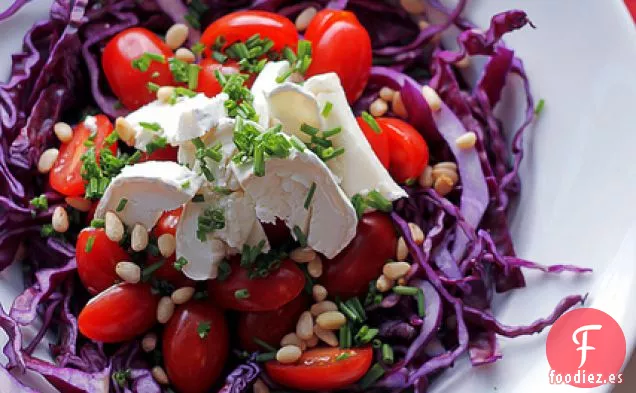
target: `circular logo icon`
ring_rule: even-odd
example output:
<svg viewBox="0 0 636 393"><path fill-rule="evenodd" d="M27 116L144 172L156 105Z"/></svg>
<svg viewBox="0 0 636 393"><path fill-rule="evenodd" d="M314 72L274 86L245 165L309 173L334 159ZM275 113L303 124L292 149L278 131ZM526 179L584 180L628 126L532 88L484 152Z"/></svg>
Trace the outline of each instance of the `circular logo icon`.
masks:
<svg viewBox="0 0 636 393"><path fill-rule="evenodd" d="M551 383L566 384L577 387L587 388L600 386L609 383L622 383L622 376L618 375L626 355L626 342L624 334L618 323L608 314L600 310L589 308L581 308L569 312L560 317L552 327L548 335L546 351L551 370L549 378Z"/></svg>

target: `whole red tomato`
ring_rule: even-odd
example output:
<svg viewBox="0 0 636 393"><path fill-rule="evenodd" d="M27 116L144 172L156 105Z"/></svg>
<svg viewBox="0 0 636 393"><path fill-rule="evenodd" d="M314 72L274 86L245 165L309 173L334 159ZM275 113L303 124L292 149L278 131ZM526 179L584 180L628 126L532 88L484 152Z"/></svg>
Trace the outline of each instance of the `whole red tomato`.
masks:
<svg viewBox="0 0 636 393"><path fill-rule="evenodd" d="M149 154L147 152L143 152L139 161L139 162L154 161L171 161L176 162L177 158L178 148L171 146L167 146L156 150Z"/></svg>
<svg viewBox="0 0 636 393"><path fill-rule="evenodd" d="M214 304L198 301L190 301L184 305L180 306L167 324L163 334L163 349L164 361L169 380L179 393L201 393L208 392L218 379L227 359L229 350L229 334L227 324L223 314Z"/></svg>
<svg viewBox="0 0 636 393"><path fill-rule="evenodd" d="M89 227L81 231L78 236L76 246L76 257L78 274L81 280L88 292L94 295L108 288L120 280L115 271L115 267L118 262L129 261L131 256L116 242L111 241L106 235L104 229L100 228L98 229Z"/></svg>
<svg viewBox="0 0 636 393"><path fill-rule="evenodd" d="M392 222L388 215L379 211L363 215L358 224L356 235L350 244L339 254L333 259L325 261L323 275L319 280L327 289L330 296L339 296L344 299L356 296L361 296L367 293L369 282L379 277L386 261L395 257L397 242L397 236Z"/></svg>
<svg viewBox="0 0 636 393"><path fill-rule="evenodd" d="M388 136L390 153L390 166L389 171L393 177L397 182L404 183L410 179L414 179L420 176L428 164L429 156L428 145L420 133L412 126L408 123L402 120L394 118L376 118L377 122Z"/></svg>
<svg viewBox="0 0 636 393"><path fill-rule="evenodd" d="M236 61L230 60L222 64L211 58L207 59L203 59L200 63L201 69L199 73L198 83L196 91L204 93L208 97L214 97L222 91L222 88L215 75L215 71L218 70L224 75L228 75L240 73L240 69L238 64ZM251 87L255 78L254 74L249 76L251 77L246 81L245 85L249 88Z"/></svg>
<svg viewBox="0 0 636 393"><path fill-rule="evenodd" d="M381 128L379 133L371 127L362 117L357 117L357 122L376 155L382 164L387 169L389 169L390 161L389 139L386 132L385 133Z"/></svg>
<svg viewBox="0 0 636 393"><path fill-rule="evenodd" d="M312 20L306 31L305 38L312 43L312 62L307 73L307 77L330 72L335 72L339 77L346 94L349 103L356 101L362 94L370 76L372 61L372 53L371 40L367 31L359 22L354 12L326 9L319 12Z"/></svg>
<svg viewBox="0 0 636 393"><path fill-rule="evenodd" d="M173 52L157 35L146 29L137 27L124 30L111 39L106 46L102 55L102 67L112 91L126 108L133 110L155 100L156 95L147 88L148 82L152 82L160 86L174 84L173 77L167 59L174 56ZM164 56L165 62L152 61L145 72L133 67L133 60L139 58L146 53L150 53Z"/></svg>

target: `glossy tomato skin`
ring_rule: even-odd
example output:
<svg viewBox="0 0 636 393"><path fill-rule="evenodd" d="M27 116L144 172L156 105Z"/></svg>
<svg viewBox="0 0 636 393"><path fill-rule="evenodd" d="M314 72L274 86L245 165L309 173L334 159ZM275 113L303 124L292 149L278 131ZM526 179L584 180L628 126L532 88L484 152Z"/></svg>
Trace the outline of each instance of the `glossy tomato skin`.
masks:
<svg viewBox="0 0 636 393"><path fill-rule="evenodd" d="M274 382L290 388L306 391L330 391L344 388L360 380L369 369L373 358L373 353L371 347L346 349L334 348L319 348L309 350L303 353L299 361L293 364L282 364L276 361L270 361L265 364L266 372ZM350 356L346 359L336 360L341 353L346 353Z"/></svg>
<svg viewBox="0 0 636 393"><path fill-rule="evenodd" d="M52 188L65 196L83 196L85 189L85 182L81 175L82 162L81 157L89 148L84 143L88 140L91 135L91 130L82 122L77 125L74 129L73 137L70 142L61 144L58 157L49 174L49 181ZM97 126L97 130L94 140L94 144L97 162L99 162L99 152L104 144L104 139L113 132L113 126L109 119L105 116L100 114L95 116ZM117 145L115 143L108 148L115 154Z"/></svg>
<svg viewBox="0 0 636 393"><path fill-rule="evenodd" d="M111 89L125 107L131 110L136 109L155 100L156 94L148 90L147 83L152 82L161 86L174 84L172 74L167 63L167 59L174 56L173 52L160 38L145 28L135 27L124 30L112 38L106 46L102 55L102 66ZM163 55L167 58L164 64L153 60L145 73L132 66L132 61L140 57L146 52Z"/></svg>
<svg viewBox="0 0 636 393"><path fill-rule="evenodd" d="M387 260L394 258L397 245L397 235L391 219L387 214L379 212L374 212L363 215L358 224L356 235L350 244L339 254L333 259L324 261L323 275L319 280L327 289L330 296L339 296L343 299L366 294L370 282L380 276L383 266Z"/></svg>
<svg viewBox="0 0 636 393"><path fill-rule="evenodd" d="M222 88L215 76L215 71L218 70L224 75L228 75L240 73L240 68L237 62L233 60L229 60L223 64L218 63L215 59L210 58L202 59L199 65L202 67L199 73L198 84L196 90L198 92L204 93L208 97L213 97L222 92ZM250 89L255 79L255 74L250 74L249 78L245 83L245 85Z"/></svg>
<svg viewBox="0 0 636 393"><path fill-rule="evenodd" d="M302 294L290 302L275 310L259 312L245 312L240 314L237 328L241 346L241 348L250 351L263 350L260 346L255 343L254 338L258 338L274 347L278 347L281 339L290 332L295 331L295 327L299 317L303 311L307 310L309 303L308 297Z"/></svg>
<svg viewBox="0 0 636 393"><path fill-rule="evenodd" d="M239 11L228 14L214 21L211 25L207 27L202 36L200 42L206 45L206 52L209 56L210 51L209 49L215 42L218 37L222 36L226 41L226 47L238 41L244 41L256 34L260 34L261 38L268 38L273 41L274 45L271 50L280 51L286 47L296 48L298 40L298 34L294 24L287 18L275 13L264 11L252 11Z"/></svg>
<svg viewBox="0 0 636 393"><path fill-rule="evenodd" d="M91 299L80 313L78 319L79 329L82 334L91 340L112 343L130 340L150 329L156 323L156 313L159 297L153 293L150 284L141 283L135 284L121 283L113 286Z"/></svg>
<svg viewBox="0 0 636 393"><path fill-rule="evenodd" d="M388 170L390 163L390 158L389 141L387 133L383 131L379 133L375 132L369 124L361 117L357 117L357 122L376 155L384 167Z"/></svg>
<svg viewBox="0 0 636 393"><path fill-rule="evenodd" d="M115 271L115 267L118 262L130 260L130 256L119 244L108 239L103 228L92 228L88 227L81 231L78 236L76 246L76 257L78 274L82 282L90 294L95 295L115 284L119 279ZM86 251L86 246L90 239L93 243L90 251Z"/></svg>
<svg viewBox="0 0 636 393"><path fill-rule="evenodd" d="M290 260L283 260L279 269L273 271L265 278L249 278L247 269L241 267L236 258L231 264L232 272L223 282L217 279L209 281L208 290L211 298L223 308L242 311L267 311L274 310L288 303L298 296L305 286L305 276L299 267ZM249 297L237 300L236 291L247 289L249 293Z"/></svg>
<svg viewBox="0 0 636 393"><path fill-rule="evenodd" d="M314 18L308 27L304 38L312 42L312 62L307 73L307 77L330 72L337 72L350 104L356 101L362 94L369 78L372 64L372 53L371 40L368 33L352 12L326 9L319 12Z"/></svg>
<svg viewBox="0 0 636 393"><path fill-rule="evenodd" d="M400 183L404 183L408 180L418 178L428 164L429 158L429 152L427 143L419 132L412 126L408 123L402 120L394 118L377 118L377 122L388 135L391 160L389 171L394 179Z"/></svg>
<svg viewBox="0 0 636 393"><path fill-rule="evenodd" d="M164 361L169 380L179 393L205 393L214 385L220 375L228 356L229 348L229 334L227 324L223 313L214 304L198 301L191 301L179 307L166 326L163 335L163 349ZM209 325L209 331L203 339L199 334L199 328L202 324Z"/></svg>
<svg viewBox="0 0 636 393"><path fill-rule="evenodd" d="M139 162L154 161L169 161L176 162L177 160L178 148L171 146L167 146L164 148L158 149L149 154L145 152L143 152L139 161Z"/></svg>

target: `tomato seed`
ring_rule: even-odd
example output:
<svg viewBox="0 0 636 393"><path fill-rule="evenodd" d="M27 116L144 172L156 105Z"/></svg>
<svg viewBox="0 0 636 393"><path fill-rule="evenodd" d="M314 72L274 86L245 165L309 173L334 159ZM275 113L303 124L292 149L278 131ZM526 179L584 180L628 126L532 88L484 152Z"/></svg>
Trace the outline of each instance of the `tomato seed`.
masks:
<svg viewBox="0 0 636 393"><path fill-rule="evenodd" d="M442 102L439 96L435 90L431 87L427 85L422 87L422 94L426 101L431 111L436 112L440 110Z"/></svg>
<svg viewBox="0 0 636 393"><path fill-rule="evenodd" d="M407 118L408 117L408 113L404 105L400 92L396 92L393 96L392 103L392 109L395 114L399 117L403 118Z"/></svg>
<svg viewBox="0 0 636 393"><path fill-rule="evenodd" d="M390 88L385 86L380 89L379 93L379 97L382 99L387 102L391 102L395 93L395 91L394 90Z"/></svg>
<svg viewBox="0 0 636 393"><path fill-rule="evenodd" d="M421 187L426 188L431 188L433 185L434 181L432 175L433 168L429 166L427 166L422 173L419 178L418 181Z"/></svg>
<svg viewBox="0 0 636 393"><path fill-rule="evenodd" d="M380 98L378 98L371 103L369 107L369 112L372 116L376 117L380 117L385 115L388 110L388 103Z"/></svg>
<svg viewBox="0 0 636 393"><path fill-rule="evenodd" d="M323 264L321 259L318 255L312 261L308 263L307 268L307 270L310 276L314 278L318 278L322 276L323 272Z"/></svg>
<svg viewBox="0 0 636 393"><path fill-rule="evenodd" d="M418 245L422 245L424 241L425 236L422 230L417 224L413 223L408 223L409 228L410 230L411 236L416 244Z"/></svg>
<svg viewBox="0 0 636 393"><path fill-rule="evenodd" d="M452 181L452 179L445 175L442 175L436 179L434 184L434 188L437 193L441 196L444 196L451 192L453 188L454 184Z"/></svg>
<svg viewBox="0 0 636 393"><path fill-rule="evenodd" d="M305 350L306 345L305 342L298 337L297 334L292 332L293 333L289 333L282 338L280 342L281 347L283 347L289 345L293 345L299 347L301 350Z"/></svg>
<svg viewBox="0 0 636 393"><path fill-rule="evenodd" d="M477 137L475 133L471 131L464 134L457 138L455 142L458 147L463 150L471 149L475 146Z"/></svg>
<svg viewBox="0 0 636 393"><path fill-rule="evenodd" d="M306 263L310 262L315 259L317 255L315 251L308 247L300 247L291 251L290 256L290 260L291 258L294 262L301 263Z"/></svg>
<svg viewBox="0 0 636 393"><path fill-rule="evenodd" d="M132 146L135 144L136 133L133 127L126 119L122 117L118 117L115 122L115 129L120 139L126 143L127 145Z"/></svg>
<svg viewBox="0 0 636 393"><path fill-rule="evenodd" d="M192 63L194 62L196 58L192 51L186 48L180 48L176 50L175 55L176 58L187 63Z"/></svg>

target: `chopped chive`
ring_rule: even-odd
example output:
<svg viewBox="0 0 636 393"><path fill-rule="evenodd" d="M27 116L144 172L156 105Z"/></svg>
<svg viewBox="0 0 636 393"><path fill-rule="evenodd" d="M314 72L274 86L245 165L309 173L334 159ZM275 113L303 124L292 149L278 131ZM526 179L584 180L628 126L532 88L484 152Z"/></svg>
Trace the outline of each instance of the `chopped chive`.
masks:
<svg viewBox="0 0 636 393"><path fill-rule="evenodd" d="M333 108L333 106L332 102L328 101L327 101L324 106L322 111L321 114L324 118L327 118L331 112Z"/></svg>
<svg viewBox="0 0 636 393"><path fill-rule="evenodd" d="M85 252L89 253L92 249L95 241L95 236L89 236L87 240L87 242L85 246Z"/></svg>
<svg viewBox="0 0 636 393"><path fill-rule="evenodd" d="M415 185L417 181L416 178L409 178L405 181L405 185L409 186L413 186Z"/></svg>
<svg viewBox="0 0 636 393"><path fill-rule="evenodd" d="M364 391L372 385L384 375L385 371L379 363L375 363L358 383L358 386Z"/></svg>
<svg viewBox="0 0 636 393"><path fill-rule="evenodd" d="M270 353L265 353L259 354L255 357L255 361L258 362L266 362L272 360L274 360L276 357L276 352L268 352Z"/></svg>
<svg viewBox="0 0 636 393"><path fill-rule="evenodd" d="M230 264L225 260L224 260L219 264L218 271L217 280L220 281L224 281L228 278L232 271Z"/></svg>
<svg viewBox="0 0 636 393"><path fill-rule="evenodd" d="M286 71L285 72L277 77L276 80L277 83L282 83L286 81L291 75L293 72L291 69Z"/></svg>
<svg viewBox="0 0 636 393"><path fill-rule="evenodd" d="M205 44L199 42L195 44L190 48L193 53L198 56L202 55L201 54L205 49Z"/></svg>
<svg viewBox="0 0 636 393"><path fill-rule="evenodd" d="M543 110L545 105L545 101L544 99L540 99L537 104L534 110L534 114L537 115L539 115Z"/></svg>
<svg viewBox="0 0 636 393"><path fill-rule="evenodd" d="M260 145L254 149L254 172L256 176L261 177L265 175L265 163L264 152Z"/></svg>
<svg viewBox="0 0 636 393"><path fill-rule="evenodd" d="M178 271L182 271L183 267L188 264L188 260L183 257L179 257L173 264L174 269L175 269Z"/></svg>
<svg viewBox="0 0 636 393"><path fill-rule="evenodd" d="M198 76L201 68L199 65L195 64L189 64L188 69L188 87L190 90L194 90L197 88L198 84Z"/></svg>
<svg viewBox="0 0 636 393"><path fill-rule="evenodd" d="M387 365L392 365L394 362L394 353L392 347L387 344L383 344L381 348L382 356L382 361Z"/></svg>
<svg viewBox="0 0 636 393"><path fill-rule="evenodd" d="M345 303L342 302L338 304L341 311L347 318L348 319L354 322L358 321L362 321L360 316L358 315L356 311L351 308Z"/></svg>
<svg viewBox="0 0 636 393"><path fill-rule="evenodd" d="M157 92L159 90L160 86L157 84L152 82L148 82L147 85L148 90L152 92Z"/></svg>
<svg viewBox="0 0 636 393"><path fill-rule="evenodd" d="M370 342L376 337L379 332L379 330L374 328L369 328L369 327L365 325L363 326L362 326L358 332L355 337L355 341L359 343L360 344L366 344Z"/></svg>
<svg viewBox="0 0 636 393"><path fill-rule="evenodd" d="M323 157L321 157L325 162L344 154L345 150L344 147L340 147L334 150L333 150L328 154L323 155Z"/></svg>
<svg viewBox="0 0 636 393"><path fill-rule="evenodd" d="M315 135L311 137L311 142L323 148L329 148L333 146L333 143L329 140Z"/></svg>
<svg viewBox="0 0 636 393"><path fill-rule="evenodd" d="M235 298L240 300L243 299L247 299L250 297L250 293L249 290L244 288L245 289L240 289L235 291L234 294Z"/></svg>
<svg viewBox="0 0 636 393"><path fill-rule="evenodd" d="M192 201L197 203L206 201L205 200L204 197L202 194L196 194L192 199Z"/></svg>
<svg viewBox="0 0 636 393"><path fill-rule="evenodd" d="M305 123L304 122L301 126L300 131L306 134L311 136L315 136L318 134L319 130L319 129L309 125Z"/></svg>
<svg viewBox="0 0 636 393"><path fill-rule="evenodd" d="M94 218L96 219L92 219L90 223L90 226L94 228L104 228L105 226L105 221L104 219L100 219Z"/></svg>
<svg viewBox="0 0 636 393"><path fill-rule="evenodd" d="M198 19L198 16L193 14L194 13L188 13L184 15L184 18L192 28L197 29L197 30L201 28L201 25Z"/></svg>
<svg viewBox="0 0 636 393"><path fill-rule="evenodd" d="M276 349L267 343L257 337L253 337L252 339L254 343L258 345L264 349L270 352L276 352Z"/></svg>
<svg viewBox="0 0 636 393"><path fill-rule="evenodd" d="M141 281L145 282L149 281L152 277L153 274L164 265L165 261L166 260L161 260L157 262L150 265L143 269L141 276L142 276Z"/></svg>
<svg viewBox="0 0 636 393"><path fill-rule="evenodd" d="M379 339L375 339L373 340L372 340L371 344L373 348L377 349L381 348L383 344L381 340Z"/></svg>
<svg viewBox="0 0 636 393"><path fill-rule="evenodd" d="M296 55L291 48L287 47L286 46L283 50L283 56L290 64L294 64L297 60L297 56Z"/></svg>
<svg viewBox="0 0 636 393"><path fill-rule="evenodd" d="M175 94L176 94L179 96L183 96L191 98L196 96L198 94L197 93L189 89L182 87L176 87L174 90Z"/></svg>
<svg viewBox="0 0 636 393"><path fill-rule="evenodd" d="M382 130L376 120L372 115L365 111L363 111L361 116L362 118L370 127L376 134L381 134Z"/></svg>
<svg viewBox="0 0 636 393"><path fill-rule="evenodd" d="M293 232L295 236L301 247L303 247L307 246L307 238L300 227L297 225L293 227Z"/></svg>
<svg viewBox="0 0 636 393"><path fill-rule="evenodd" d="M129 200L125 198L121 198L116 208L116 212L120 212L124 210L128 201Z"/></svg>
<svg viewBox="0 0 636 393"><path fill-rule="evenodd" d="M366 313L360 301L357 297L353 297L355 298L350 299L346 302L347 306L348 306L355 311L358 316L359 316L361 321L367 320L366 319Z"/></svg>
<svg viewBox="0 0 636 393"><path fill-rule="evenodd" d="M154 61L156 61L160 63L165 63L166 61L165 56L161 54L158 54L149 52L145 52L145 56Z"/></svg>
<svg viewBox="0 0 636 393"><path fill-rule="evenodd" d="M317 183L313 182L309 190L304 203L304 208L308 210L313 198L316 188L316 184Z"/></svg>
<svg viewBox="0 0 636 393"><path fill-rule="evenodd" d="M423 290L419 289L417 295L418 316L423 317L425 316L425 301L424 294Z"/></svg>
<svg viewBox="0 0 636 393"><path fill-rule="evenodd" d="M215 192L224 195L228 195L232 194L233 191L227 187L215 186L214 189Z"/></svg>
<svg viewBox="0 0 636 393"><path fill-rule="evenodd" d="M347 323L340 328L339 333L339 339L340 347L343 348L350 348L352 344L351 329Z"/></svg>
<svg viewBox="0 0 636 393"><path fill-rule="evenodd" d="M351 357L351 354L348 352L343 352L338 355L337 355L335 359L336 361L340 361L345 360Z"/></svg>
<svg viewBox="0 0 636 393"><path fill-rule="evenodd" d="M213 51L212 54L212 58L213 58L218 62L221 64L223 64L228 60L228 56L225 55L218 51Z"/></svg>
<svg viewBox="0 0 636 393"><path fill-rule="evenodd" d="M305 152L303 151L307 148L306 147L303 142L294 135L292 135L290 139L290 142L295 149L301 152Z"/></svg>
<svg viewBox="0 0 636 393"><path fill-rule="evenodd" d="M399 295L408 296L416 296L419 290L419 289L415 287L403 286L397 286L393 288L393 292Z"/></svg>
<svg viewBox="0 0 636 393"><path fill-rule="evenodd" d="M34 207L35 209L44 210L48 209L48 200L45 194L42 194L38 197L36 197L30 200L30 205Z"/></svg>
<svg viewBox="0 0 636 393"><path fill-rule="evenodd" d="M202 322L198 322L197 329L197 333L201 339L205 339L208 335L211 330L211 325L209 321L200 321Z"/></svg>
<svg viewBox="0 0 636 393"><path fill-rule="evenodd" d="M323 132L323 137L325 138L329 138L340 133L342 130L342 128L340 127L335 127L335 128Z"/></svg>
<svg viewBox="0 0 636 393"><path fill-rule="evenodd" d="M372 190L367 194L366 198L366 202L368 206L387 213L392 211L393 207L391 202L383 196L380 192L376 190Z"/></svg>
<svg viewBox="0 0 636 393"><path fill-rule="evenodd" d="M188 179L187 181L185 181L180 185L182 189L185 189L183 190L190 188L191 183Z"/></svg>

